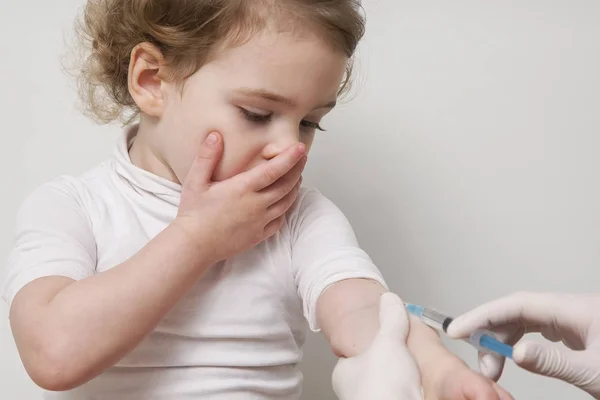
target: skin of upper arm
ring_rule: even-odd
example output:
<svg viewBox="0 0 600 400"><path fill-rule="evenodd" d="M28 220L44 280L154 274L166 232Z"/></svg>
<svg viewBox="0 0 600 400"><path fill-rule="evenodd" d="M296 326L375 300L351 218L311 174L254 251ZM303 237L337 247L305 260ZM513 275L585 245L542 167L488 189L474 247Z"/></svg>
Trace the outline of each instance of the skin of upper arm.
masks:
<svg viewBox="0 0 600 400"><path fill-rule="evenodd" d="M54 342L60 338L55 338L50 327L51 317L45 313L53 298L62 290L74 282L72 279L59 276L51 276L34 280L23 287L16 295L11 304L9 315L11 328L18 351L24 366L31 379L40 387L51 390L60 390L61 382L64 378L61 363L57 362L57 355L52 353L52 348L61 348Z"/></svg>

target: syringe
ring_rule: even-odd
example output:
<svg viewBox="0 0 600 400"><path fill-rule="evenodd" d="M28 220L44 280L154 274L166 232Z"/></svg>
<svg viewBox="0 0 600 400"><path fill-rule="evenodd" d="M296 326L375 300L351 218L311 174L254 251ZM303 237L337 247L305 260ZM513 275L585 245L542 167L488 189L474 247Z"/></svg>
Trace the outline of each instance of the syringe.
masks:
<svg viewBox="0 0 600 400"><path fill-rule="evenodd" d="M473 346L481 352L498 354L504 357L512 359L513 348L495 338L491 332L484 330L477 330L468 338L463 340ZM435 329L445 333L453 318L432 309L409 303L405 303L407 311L420 319L425 324Z"/></svg>

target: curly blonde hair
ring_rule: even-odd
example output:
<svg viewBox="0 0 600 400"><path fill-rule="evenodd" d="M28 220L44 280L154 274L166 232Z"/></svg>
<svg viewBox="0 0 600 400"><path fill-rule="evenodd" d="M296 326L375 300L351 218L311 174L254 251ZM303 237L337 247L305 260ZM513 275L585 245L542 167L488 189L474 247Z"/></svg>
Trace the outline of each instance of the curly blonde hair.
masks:
<svg viewBox="0 0 600 400"><path fill-rule="evenodd" d="M258 31L274 24L279 29L294 29L308 26L334 48L344 53L349 59L346 76L340 90L340 95L348 89L351 75L355 50L365 31L365 23L360 0L87 0L76 28L86 53L78 72L78 85L85 112L98 122L109 123L118 120L130 122L140 113L128 90L128 75L131 51L140 43L148 42L160 49L171 74L166 78L175 81L182 81L199 69L216 47L242 44Z"/></svg>

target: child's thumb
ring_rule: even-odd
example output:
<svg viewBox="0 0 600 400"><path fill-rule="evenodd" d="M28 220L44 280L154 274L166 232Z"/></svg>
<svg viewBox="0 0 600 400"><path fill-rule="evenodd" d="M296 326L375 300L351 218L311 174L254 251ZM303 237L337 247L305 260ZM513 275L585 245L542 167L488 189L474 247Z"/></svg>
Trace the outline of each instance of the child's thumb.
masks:
<svg viewBox="0 0 600 400"><path fill-rule="evenodd" d="M203 142L197 153L195 158L189 171L186 184L196 188L207 186L210 182L223 151L223 143L220 135L215 132L211 132Z"/></svg>
<svg viewBox="0 0 600 400"><path fill-rule="evenodd" d="M380 324L380 335L392 336L396 339L406 339L409 331L409 322L403 301L395 294L391 292L387 292L382 295L380 299L380 310L379 314Z"/></svg>

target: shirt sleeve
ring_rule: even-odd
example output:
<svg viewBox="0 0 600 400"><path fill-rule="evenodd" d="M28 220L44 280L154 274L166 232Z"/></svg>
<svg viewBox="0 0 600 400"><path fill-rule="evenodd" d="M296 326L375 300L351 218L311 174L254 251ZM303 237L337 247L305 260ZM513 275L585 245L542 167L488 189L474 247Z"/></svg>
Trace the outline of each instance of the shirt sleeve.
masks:
<svg viewBox="0 0 600 400"><path fill-rule="evenodd" d="M311 189L302 191L300 197L290 215L290 226L292 245L292 266L295 282L300 296L303 302L303 311L311 330L316 332L320 331L316 316L316 305L321 294L330 286L340 281L355 278L371 279L377 281L387 289L388 287L382 275L365 251L360 248L354 231L349 222L339 208L317 190Z"/></svg>
<svg viewBox="0 0 600 400"><path fill-rule="evenodd" d="M2 297L9 307L19 290L29 283L39 278L51 276L64 276L78 281L94 274L96 262L96 246L90 223L80 200L74 180L66 177L61 177L34 190L25 200L17 213L15 238L13 247L9 253L5 279L2 288Z"/></svg>

